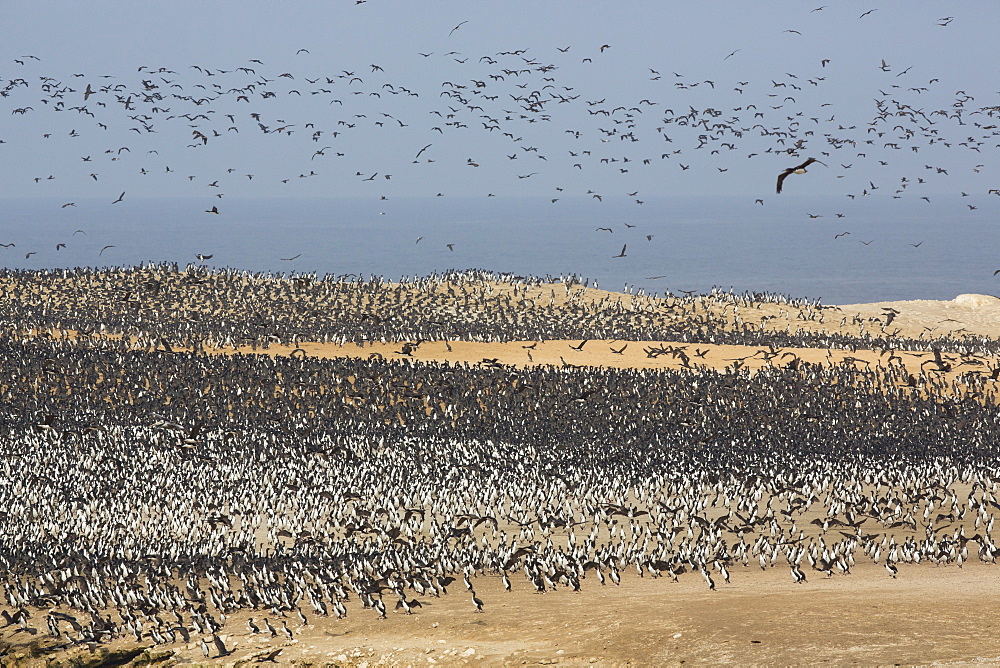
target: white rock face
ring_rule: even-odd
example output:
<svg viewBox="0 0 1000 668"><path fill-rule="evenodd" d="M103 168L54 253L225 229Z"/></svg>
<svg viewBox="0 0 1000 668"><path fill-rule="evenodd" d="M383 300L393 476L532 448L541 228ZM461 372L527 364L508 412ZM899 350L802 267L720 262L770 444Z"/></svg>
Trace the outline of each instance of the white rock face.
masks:
<svg viewBox="0 0 1000 668"><path fill-rule="evenodd" d="M979 308L1000 306L1000 298L994 297L989 295L973 294L963 294L958 296L952 301L955 305L973 308Z"/></svg>

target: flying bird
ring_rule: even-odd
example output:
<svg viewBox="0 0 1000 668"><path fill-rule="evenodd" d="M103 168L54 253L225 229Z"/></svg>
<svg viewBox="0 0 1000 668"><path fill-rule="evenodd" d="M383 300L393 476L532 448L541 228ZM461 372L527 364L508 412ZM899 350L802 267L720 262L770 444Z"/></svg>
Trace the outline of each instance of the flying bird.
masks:
<svg viewBox="0 0 1000 668"><path fill-rule="evenodd" d="M467 20L461 22L457 25L449 32L449 36L459 29L463 25L469 22Z"/></svg>
<svg viewBox="0 0 1000 668"><path fill-rule="evenodd" d="M776 192L780 194L782 191L782 186L784 179L791 174L802 174L806 173L806 167L815 162L820 162L820 164L825 164L811 157L804 162L797 166L785 169L777 178L777 183Z"/></svg>

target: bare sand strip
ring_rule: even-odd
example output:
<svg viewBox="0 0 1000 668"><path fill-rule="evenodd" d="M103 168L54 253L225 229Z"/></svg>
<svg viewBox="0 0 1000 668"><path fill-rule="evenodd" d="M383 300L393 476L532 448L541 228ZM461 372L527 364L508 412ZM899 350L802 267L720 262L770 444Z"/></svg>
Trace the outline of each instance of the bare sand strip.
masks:
<svg viewBox="0 0 1000 668"><path fill-rule="evenodd" d="M1000 572L995 567L969 563L965 568L907 567L895 581L880 567L860 565L851 575L827 579L815 572L805 584L795 585L786 568L734 570L730 586L720 582L716 591L709 591L697 573L678 580L625 577L620 588L599 586L591 577L580 594L564 588L544 595L530 593L525 582L510 595L504 592L495 578L476 580L476 591L485 603L484 614L475 613L468 594L455 582L456 590L414 615L397 614L380 623L374 612L363 610L342 621L330 620L301 636L286 649L287 655L339 661L341 655L377 664L416 665L431 663L536 664L553 663L619 665L800 664L827 663L902 664L1000 662L999 601L991 594L1000 583Z"/></svg>
<svg viewBox="0 0 1000 668"><path fill-rule="evenodd" d="M465 341L424 341L405 354L402 341L368 342L363 345L303 342L296 346L274 345L267 348L219 348L212 352L265 354L275 356L290 355L299 347L306 355L325 358L381 356L387 358L473 364L494 361L505 366L526 367L537 365L569 366L574 365L629 369L699 368L722 369L737 364L752 371L768 365L784 366L796 359L815 364L902 365L908 373L917 374L923 368L935 368L931 362L933 355L927 351L897 351L894 358L887 351L870 349L856 350L784 347L776 355L774 349L758 346L691 344L675 341L592 340L581 346L579 339L493 343ZM886 329L899 335L919 339L944 335L1000 338L1000 298L987 295L961 295L950 301L924 300L838 306L823 324L809 323L807 329L848 334L877 331L890 310L897 312ZM778 304L763 304L760 309L743 309L739 315L747 322L763 322L766 329L775 330L804 325L788 318L787 309ZM998 361L994 358L962 359L957 355L945 354L944 359L954 366L953 375L970 372L986 372ZM649 350L672 351L651 354Z"/></svg>
<svg viewBox="0 0 1000 668"><path fill-rule="evenodd" d="M224 348L215 351L222 353L253 353L280 356L290 355L300 348L308 356L327 358L380 356L384 358L471 364L495 363L520 368L534 366L589 366L624 369L665 369L690 368L723 369L737 362L747 369L755 370L765 366L785 366L797 358L803 362L828 365L854 363L860 366L889 365L889 355L879 350L856 350L805 348L782 348L777 351L759 346L696 344L661 341L589 341L578 351L581 341L552 340L543 342L519 341L500 343L427 341L405 354L401 352L403 342L355 344L300 343L298 347L273 345L266 349ZM929 351L895 351L894 364L902 364L912 374L934 357ZM984 364L969 363L963 371L984 369L991 358L979 358ZM960 364L962 358L953 354L945 354L944 359Z"/></svg>
<svg viewBox="0 0 1000 668"><path fill-rule="evenodd" d="M282 620L265 610L240 612L230 617L222 637L232 654L206 660L197 641L149 651L166 659L164 664L249 665L280 648L277 664L307 666L516 665L795 665L824 663L877 665L900 664L997 664L1000 660L1000 600L993 594L1000 585L1000 569L974 562L961 567L906 566L894 580L880 567L859 563L851 575L828 578L812 571L806 583L795 584L784 565L763 572L755 568L733 568L731 585L719 581L714 592L694 573L673 581L625 574L620 587L602 586L589 577L581 594L564 588L541 595L531 592L524 580L515 580L513 593L504 592L497 577L475 578L476 593L484 602L484 613L477 613L459 581L445 597L423 599L424 607L411 615L391 611L385 621L355 603L344 620L311 616L303 627L293 615L285 621L295 632L293 640L248 632L247 618L269 618L276 627ZM59 655L60 665L96 665L84 646ZM9 666L45 665L44 659L17 652L6 657ZM101 650L124 650L139 645L118 639ZM4 642L18 642L9 628L0 632Z"/></svg>

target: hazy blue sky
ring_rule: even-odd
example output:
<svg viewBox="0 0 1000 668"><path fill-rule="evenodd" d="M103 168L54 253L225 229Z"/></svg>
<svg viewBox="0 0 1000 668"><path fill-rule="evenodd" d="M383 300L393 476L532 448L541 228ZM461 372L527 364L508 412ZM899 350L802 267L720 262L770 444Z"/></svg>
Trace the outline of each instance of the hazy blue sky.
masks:
<svg viewBox="0 0 1000 668"><path fill-rule="evenodd" d="M167 196L204 198L205 207L241 196L449 196L642 197L720 193L774 201L777 172L812 155L827 163L786 181L786 191L797 194L915 197L966 191L980 196L998 185L996 120L981 110L1000 104L996 28L1000 23L1000 2L831 3L779 2L408 2L338 1L285 3L209 2L5 2L0 7L5 39L0 49L0 79L8 89L0 104L0 191L4 196L61 198Z"/></svg>

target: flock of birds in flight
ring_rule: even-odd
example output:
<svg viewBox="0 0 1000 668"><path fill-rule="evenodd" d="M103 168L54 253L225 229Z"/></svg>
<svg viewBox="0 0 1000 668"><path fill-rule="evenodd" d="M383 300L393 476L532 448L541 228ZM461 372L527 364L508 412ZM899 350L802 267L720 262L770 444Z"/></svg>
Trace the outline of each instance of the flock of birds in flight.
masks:
<svg viewBox="0 0 1000 668"><path fill-rule="evenodd" d="M452 50L418 53L446 78L437 89L421 90L395 80L377 63L335 71L318 64L306 47L295 52L296 68L276 69L256 58L225 69L192 64L183 68L139 66L133 75L77 73L53 76L35 54L15 59L0 93L12 116L29 121L23 140L49 151L45 142L58 141L57 153L72 155L74 146L86 146L51 174L29 177L45 195L57 196L57 183L91 181L97 192L141 177L169 180L172 193L205 196L204 214L226 215L223 198L230 187L241 194L263 177L285 185L313 178L387 201L397 183L422 179L421 170L490 168L495 188L517 195L518 185L540 176L556 182L549 201L584 196L599 204L607 197L642 205L645 197L632 178L657 173L664 188L655 194L671 193L672 170L712 178L745 168L730 156L743 156L747 167L766 157L772 165L797 158L803 161L778 173L776 193L781 193L787 177L817 163L825 168L822 179L845 179L844 195L851 199L888 195L898 200L911 194L930 204L930 196L919 191L950 177L950 165L967 163L965 177L986 167L983 151L995 148L999 130L993 120L1000 107L975 105L975 98L963 90L948 92L941 80L882 61L873 65L885 78L864 118L851 109L838 110L829 78L844 78L828 57L767 81L722 82L648 68L648 94L631 99L585 98L577 78L560 70L576 71L615 50L607 43L588 48L561 46L550 53L526 48L476 56ZM279 153L285 166L300 154L303 167L285 175L273 174L276 166L259 163L254 172L219 166L243 144L266 156ZM920 176L893 169L894 151L929 155ZM126 203L127 190L114 189L110 204ZM469 22L461 21L449 31L449 39ZM627 242L614 258L627 258ZM940 102L934 110L924 105L929 98ZM943 17L937 25L947 27L954 17ZM433 189L427 195L445 197L445 191ZM721 60L738 58L738 48ZM77 210L75 200L61 207ZM456 243L440 244L453 252ZM811 220L827 214L808 213Z"/></svg>

